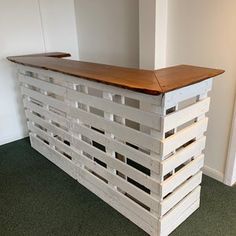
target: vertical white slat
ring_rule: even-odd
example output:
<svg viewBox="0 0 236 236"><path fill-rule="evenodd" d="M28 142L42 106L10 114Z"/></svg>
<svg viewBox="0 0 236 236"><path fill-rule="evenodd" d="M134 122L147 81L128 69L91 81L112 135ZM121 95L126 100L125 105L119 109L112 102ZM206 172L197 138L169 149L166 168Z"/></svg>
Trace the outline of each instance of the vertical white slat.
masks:
<svg viewBox="0 0 236 236"><path fill-rule="evenodd" d="M197 103L199 101L201 101L207 98L207 93L202 93L198 95L196 99ZM204 119L206 116L204 112L202 115L201 113L198 117L197 115L196 121L198 121ZM209 104L210 102L210 97L209 99ZM208 106L209 108L209 105Z"/></svg>
<svg viewBox="0 0 236 236"><path fill-rule="evenodd" d="M20 80L21 76L21 74L25 74L27 72L22 68L18 68L17 71L17 76L21 86L21 93L23 101L26 100L27 101L29 102L30 101L30 97L22 92L22 87L30 88L29 87L29 85L28 84L23 82ZM32 132L29 126L29 121L26 115L27 121L27 127L29 131L32 135L36 136L36 134ZM29 108L25 107L24 101L23 103L24 105L25 116L28 109ZM34 122L31 123L34 125Z"/></svg>
<svg viewBox="0 0 236 236"><path fill-rule="evenodd" d="M142 109L146 111L153 112L153 113L160 112L160 107L157 106L153 104L149 104L143 101L140 101L140 109ZM140 125L140 130L145 133L149 133L152 137L160 137L160 132L158 131L156 127L154 127L148 128L142 125ZM159 181L161 181L162 177L160 180L160 174L157 169L157 171L150 170L150 176L155 179ZM159 189L155 190L152 189L151 193L150 191L151 196L157 199L160 199ZM156 159L154 158L158 159L161 157L156 152L152 151L150 151L150 157ZM157 215L160 213L156 212L152 209L151 208L151 212ZM144 151L146 151L145 149Z"/></svg>
<svg viewBox="0 0 236 236"><path fill-rule="evenodd" d="M43 106L45 109L45 110L49 111L49 105L47 104L43 104ZM45 117L45 120L49 123L51 124L52 122L53 121L49 118ZM49 91L41 90L42 91L44 95L48 96L49 93L47 92ZM49 144L50 148L55 149L55 146L52 145L49 139ZM52 136L52 139L54 135L53 132L47 131L49 134L51 138Z"/></svg>
<svg viewBox="0 0 236 236"><path fill-rule="evenodd" d="M124 105L125 105L125 97L121 95L114 95L113 98L114 102ZM114 116L114 121L119 123L123 125L125 125L125 118L123 117ZM127 160L126 156L122 156L122 161L127 164ZM121 176L126 180L127 180L127 176L125 175ZM118 140L122 143L126 143L122 140Z"/></svg>
<svg viewBox="0 0 236 236"><path fill-rule="evenodd" d="M70 128L70 132L72 136L72 137L77 136L80 141L83 142L83 140L88 143L91 144L91 140L86 137L83 138L82 134L80 133L75 133L74 130L74 123L78 123L83 126L84 125L85 125L79 118L80 117L71 117L71 113L69 109L69 111L68 117L71 121ZM68 98L68 93L69 91L67 89L67 102L68 106L74 108L78 109L82 109L89 113L90 109L86 104L80 104L80 101L73 100L73 101ZM67 86L68 87L73 90L77 91L78 89L82 92L86 94L88 94L88 87L86 86L82 86L78 83L70 83L66 82ZM77 157L73 156L72 159L74 163L84 169L85 167L84 163L78 161L80 160ZM74 147L75 145L77 149L79 154L83 156L84 152L82 148L77 146L73 137L72 139L72 144L70 144ZM94 158L90 156L89 158L93 160ZM89 128L91 127L86 124L87 127Z"/></svg>
<svg viewBox="0 0 236 236"><path fill-rule="evenodd" d="M205 92L204 92L198 95L196 99L196 102L205 100L207 97L207 92L209 91ZM204 112L203 114L199 114L196 119L196 122L200 121L206 118L206 114ZM197 136L196 136L195 140L197 141L204 137L204 133L201 134ZM191 158L194 159L198 158L197 157L197 155L195 155ZM207 99L209 99L209 103L208 108L210 104L210 98ZM209 86L211 87L211 82Z"/></svg>
<svg viewBox="0 0 236 236"><path fill-rule="evenodd" d="M82 85L80 85L80 91L84 93L84 94L88 94L88 86ZM90 111L90 107L86 104L82 104L82 109L89 113ZM84 137L84 141L90 144L92 144L92 142L88 137ZM87 127L90 128L92 127L86 124ZM95 159L93 157L89 157L93 160ZM81 124L81 121L80 122ZM81 135L80 136L81 138Z"/></svg>
<svg viewBox="0 0 236 236"><path fill-rule="evenodd" d="M110 121L114 121L114 115L105 111L104 112L104 117L105 119ZM107 92L103 92L103 98L105 99L109 99L107 100L113 101L113 97L112 93ZM105 149L106 147L106 153L112 158L116 158L115 153L112 149L108 149L110 148L106 146ZM109 137L113 139L114 139L114 135L112 133L108 132L105 129L105 136ZM106 167L111 171L112 174L116 175L116 169L113 168L109 166ZM118 188L116 186L112 186L116 189Z"/></svg>
<svg viewBox="0 0 236 236"><path fill-rule="evenodd" d="M47 96L51 93L46 89L49 88L45 86L41 86L41 84L38 78L38 74L34 73L31 73L31 76L33 77L29 77L26 75L21 77L20 80L21 81L27 83L29 85L35 86L41 92L38 92L44 95ZM45 102L41 104L45 110L49 111L49 105ZM51 124L52 122L53 121L49 118L45 117L45 121L46 121ZM48 140L50 148L54 149L56 147L51 144L50 139ZM49 136L53 138L54 134L48 130L47 129L47 134L48 132ZM32 83L29 81L27 81L27 78L31 79L33 82L35 79L36 83ZM43 79L47 79L49 77L45 76L42 76ZM33 125L35 124L33 120ZM26 87L29 88L29 86ZM44 126L43 128L45 128Z"/></svg>
<svg viewBox="0 0 236 236"><path fill-rule="evenodd" d="M72 137L71 140L72 140L71 145L72 147L76 146L74 144L74 123L80 122L79 117L75 118L72 119L70 109L68 109L67 118L67 119L71 120L71 121L69 125L69 133L70 133ZM71 107L74 108L78 109L79 105L78 106L78 101L73 101L68 99L68 92L67 90L66 97L66 103L69 108ZM84 164L78 161L79 160L72 155L72 160L75 164L75 165L80 166L83 170L84 168ZM66 83L69 88L73 90L77 90L78 83ZM83 152L81 148L77 148L78 154L82 154ZM82 139L80 134L78 134L78 139L80 140Z"/></svg>
<svg viewBox="0 0 236 236"><path fill-rule="evenodd" d="M162 111L163 113L161 125L161 131L163 136L163 140L164 140L170 136L176 134L177 132L177 127L175 127L171 130L168 130L168 132L165 132L165 117L173 112L177 112L179 107L178 103L172 103L172 107L165 106L167 105L165 104L166 98L166 93L163 97L162 104ZM176 150L174 148L170 154L169 152L167 156L163 155L162 150L161 153L161 158L162 160L166 159L170 156L174 155L176 152ZM162 172L161 174L161 181L165 181L164 180L165 175ZM170 175L174 175L175 171L175 169L172 169L169 174ZM164 197L163 195L162 197Z"/></svg>
<svg viewBox="0 0 236 236"><path fill-rule="evenodd" d="M170 134L168 135L173 135L177 133L177 127L173 128L170 132L169 130ZM173 107L172 109L174 110L171 112L177 112L179 107L180 106L176 103ZM168 174L173 175L175 174L175 169L171 169L173 170ZM171 154L172 155L176 154L176 149L174 149ZM166 115L168 114L166 114L167 112L167 108L164 108L165 114ZM166 133L164 131L164 127L162 127L163 129L164 136L166 136ZM162 181L164 181L164 176L165 178L164 174L162 177Z"/></svg>

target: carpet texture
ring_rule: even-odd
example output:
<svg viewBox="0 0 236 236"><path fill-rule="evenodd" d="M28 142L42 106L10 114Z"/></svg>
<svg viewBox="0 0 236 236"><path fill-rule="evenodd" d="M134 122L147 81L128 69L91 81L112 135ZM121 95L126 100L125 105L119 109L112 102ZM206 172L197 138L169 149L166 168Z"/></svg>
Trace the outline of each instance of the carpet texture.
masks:
<svg viewBox="0 0 236 236"><path fill-rule="evenodd" d="M0 146L0 236L17 235L21 236L54 235L103 236L143 236L148 235L140 229L69 176L37 152L30 147L29 139L28 138ZM197 211L171 234L173 236L193 236L197 235L206 236L236 236L236 187L228 187L208 177L204 176L202 185L201 208Z"/></svg>

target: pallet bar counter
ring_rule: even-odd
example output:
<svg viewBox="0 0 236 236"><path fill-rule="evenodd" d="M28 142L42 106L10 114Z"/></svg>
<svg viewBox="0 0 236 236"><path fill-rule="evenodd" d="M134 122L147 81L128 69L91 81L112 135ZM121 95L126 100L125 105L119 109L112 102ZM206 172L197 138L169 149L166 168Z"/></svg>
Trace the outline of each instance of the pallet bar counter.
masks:
<svg viewBox="0 0 236 236"><path fill-rule="evenodd" d="M66 53L49 53L10 57L8 59L17 64L19 78L32 147L122 214L149 234L153 236L168 235L199 207L202 174L201 170L204 162L203 150L205 146L206 138L204 134L207 129L208 120L205 115L209 108L210 100L207 94L211 89L213 77L224 72L221 70L182 65L154 71L133 69L70 60L62 58L70 55Z"/></svg>

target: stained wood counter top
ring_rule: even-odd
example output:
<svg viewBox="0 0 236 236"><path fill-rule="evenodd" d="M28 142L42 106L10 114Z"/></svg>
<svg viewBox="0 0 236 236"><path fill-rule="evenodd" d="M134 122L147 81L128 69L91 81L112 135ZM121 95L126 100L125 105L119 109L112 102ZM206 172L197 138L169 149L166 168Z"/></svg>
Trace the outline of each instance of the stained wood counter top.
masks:
<svg viewBox="0 0 236 236"><path fill-rule="evenodd" d="M10 61L15 63L33 67L57 72L94 81L124 88L151 95L157 95L190 85L207 79L222 74L224 70L199 67L188 65L182 65L156 70L144 70L127 68L94 63L63 59L63 57L69 57L71 54L58 52L52 52L54 53L36 54L17 56L13 56L6 58Z"/></svg>

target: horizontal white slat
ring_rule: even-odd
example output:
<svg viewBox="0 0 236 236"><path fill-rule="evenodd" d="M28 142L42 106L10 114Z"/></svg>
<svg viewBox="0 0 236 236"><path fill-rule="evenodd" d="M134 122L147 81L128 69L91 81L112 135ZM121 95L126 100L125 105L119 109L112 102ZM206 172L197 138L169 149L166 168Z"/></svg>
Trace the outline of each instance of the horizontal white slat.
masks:
<svg viewBox="0 0 236 236"><path fill-rule="evenodd" d="M74 154L75 157L79 159L82 163L84 165L92 171L107 180L109 184L119 187L121 190L127 193L136 199L152 209L156 212L158 212L159 206L159 202L148 194L131 184L117 175L112 174L108 169L102 167L95 162L83 156L78 154ZM111 168L115 168L112 165Z"/></svg>
<svg viewBox="0 0 236 236"><path fill-rule="evenodd" d="M38 139L31 135L31 143L33 148L34 148L51 161L73 177L75 178L82 184L106 202L131 220L136 223L140 223L149 234L155 230L153 228L157 221L157 218L137 204L130 199L124 196L123 194L116 191L111 187L84 169L79 167L75 165L68 159L64 158L64 156L52 149L51 149L45 144ZM101 190L103 194L98 194ZM124 207L128 210L124 212ZM91 183L88 186L87 183ZM100 191L96 191L98 188ZM74 172L71 171L74 170Z"/></svg>
<svg viewBox="0 0 236 236"><path fill-rule="evenodd" d="M205 146L206 137L205 136L200 139L196 141L184 148L183 148L175 153L174 155L165 160L160 164L161 166L161 172L162 176L164 176L188 160L192 157L200 155Z"/></svg>
<svg viewBox="0 0 236 236"><path fill-rule="evenodd" d="M210 100L209 96L208 98L207 98L196 103L181 110L179 110L164 117L163 118L163 132L166 132L172 129L176 128L181 125L187 122L192 120L197 117L205 113L209 110Z"/></svg>
<svg viewBox="0 0 236 236"><path fill-rule="evenodd" d="M165 231L163 232L162 233L163 236L168 235L172 232L180 225L190 216L200 207L200 198L198 198L192 205L187 208L179 218L167 227Z"/></svg>
<svg viewBox="0 0 236 236"><path fill-rule="evenodd" d="M78 133L78 134L82 134L90 139L91 139L107 147L111 150L113 150L118 153L144 166L145 167L154 171L158 174L160 171L160 165L159 160L156 159L151 157L151 156L144 153L118 141L115 139L110 138L106 136L79 124L74 124L74 131Z"/></svg>
<svg viewBox="0 0 236 236"><path fill-rule="evenodd" d="M87 143L74 138L73 140L74 142L75 147L80 148L92 156L93 156L107 164L110 167L119 171L120 172L133 179L137 182L146 187L154 191L155 189L158 193L160 184L157 180L153 179L149 176L139 171L123 162L122 162L115 158L113 158L104 152L88 144Z"/></svg>
<svg viewBox="0 0 236 236"><path fill-rule="evenodd" d="M132 144L138 145L140 147L144 147L152 150L158 153L160 148L160 143L159 139L150 136L139 131L114 122L110 121L98 116L84 111L76 108L71 107L69 115L74 118L78 118L84 123L92 126L98 129L102 129L106 131L111 133L118 138L119 138L124 141L129 142Z"/></svg>
<svg viewBox="0 0 236 236"><path fill-rule="evenodd" d="M105 146L134 161L142 165L147 168L152 170L159 174L160 171L160 165L159 160L156 159L127 145L112 138L107 137L104 135L78 123L76 123L70 119L63 117L47 110L43 107L41 107L31 102L24 98L24 106L28 109L43 115L46 118L58 123L63 126L67 128L71 128L75 135L81 134Z"/></svg>
<svg viewBox="0 0 236 236"><path fill-rule="evenodd" d="M75 161L81 163L89 168L93 171L101 176L113 184L117 186L124 191L128 193L135 198L141 202L157 212L158 212L159 206L159 202L151 196L123 179L118 176L113 174L103 167L102 167L92 160L91 160L85 156L81 155L78 150L77 150L73 147L69 146L58 140L50 136L44 131L33 125L32 122L28 122L28 126L31 131L50 143L50 145L58 147L59 149L72 157L72 161Z"/></svg>
<svg viewBox="0 0 236 236"><path fill-rule="evenodd" d="M67 89L66 88L52 83L46 82L42 80L38 79L28 76L20 74L19 73L19 78L20 82L21 82L28 85L34 86L48 92L52 92L58 95L65 97Z"/></svg>
<svg viewBox="0 0 236 236"><path fill-rule="evenodd" d="M205 132L207 128L208 118L205 118L187 127L173 135L163 140L161 144L162 146L162 154L164 158L165 156L184 144L191 140L195 138L197 138Z"/></svg>
<svg viewBox="0 0 236 236"><path fill-rule="evenodd" d="M77 101L86 105L94 107L102 110L106 112L120 116L120 117L129 119L136 122L150 127L154 127L156 130L160 130L160 115L156 114L152 112L146 112L139 109L124 105L125 104L120 104L110 101L107 99L97 97L86 94L73 90L68 90L68 98L74 101Z"/></svg>
<svg viewBox="0 0 236 236"><path fill-rule="evenodd" d="M59 124L68 129L71 125L71 121L68 119L55 113L45 109L45 107L42 107L35 104L27 99L23 99L23 101L24 107L41 115L48 119L49 119Z"/></svg>
<svg viewBox="0 0 236 236"><path fill-rule="evenodd" d="M173 207L190 192L194 190L198 185L200 185L202 178L202 172L200 171L195 175L181 185L170 195L161 202L160 213L162 216L165 214Z"/></svg>
<svg viewBox="0 0 236 236"><path fill-rule="evenodd" d="M65 103L54 98L46 95L44 95L36 91L34 91L30 89L25 87L21 87L22 94L28 96L45 104L45 105L49 105L62 111L67 112L68 108Z"/></svg>
<svg viewBox="0 0 236 236"><path fill-rule="evenodd" d="M30 136L31 146L34 148L51 161L58 166L64 171L68 174L75 179L77 179L78 171L78 167L73 164L69 159L65 157L61 154L60 153L53 150L46 144L42 141L35 137L34 134L30 133Z"/></svg>
<svg viewBox="0 0 236 236"><path fill-rule="evenodd" d="M55 135L57 135L67 141L72 142L73 138L70 134L62 129L50 124L50 123L43 119L33 114L28 110L25 111L26 115L26 116L29 120L38 124L45 128L51 132Z"/></svg>
<svg viewBox="0 0 236 236"><path fill-rule="evenodd" d="M93 193L95 194L108 204L127 218L132 222L138 226L150 235L155 235L158 230L158 223L157 225L156 221L154 225L151 221L146 220L144 221L137 213L136 215L132 209L134 207L131 205L129 209L126 205L127 204L122 204L122 199L121 201L117 200L116 196L113 196L113 194L109 188L108 186L103 187L103 183L93 176L90 176L91 179L88 178L88 176L83 177L79 177L78 182L84 186Z"/></svg>
<svg viewBox="0 0 236 236"><path fill-rule="evenodd" d="M211 90L212 84L212 79L210 79L188 86L172 91L165 93L162 105L167 109L176 106L178 103L183 101L197 96L208 92Z"/></svg>
<svg viewBox="0 0 236 236"><path fill-rule="evenodd" d="M163 182L161 184L162 197L166 196L167 194L171 192L176 188L190 177L197 173L203 166L204 160L204 156L203 154L196 158L173 175Z"/></svg>
<svg viewBox="0 0 236 236"><path fill-rule="evenodd" d="M165 216L162 218L161 223L161 230L160 235L162 235L167 236L191 214L199 207L200 197L200 193L201 187L199 186L187 196Z"/></svg>
<svg viewBox="0 0 236 236"><path fill-rule="evenodd" d="M159 96L153 95L149 95L141 93L126 89L121 88L114 86L108 85L101 83L95 82L90 80L64 74L48 70L46 70L20 65L20 70L21 68L23 74L25 70L26 71L31 71L31 72L39 74L39 76L46 77L50 77L56 79L62 83L66 86L70 88L72 86L68 86L68 84L72 84L85 85L85 86L93 88L98 89L105 92L111 92L109 93L120 95L134 99L145 101L148 103L153 104L160 106L162 101L162 97L160 94Z"/></svg>
<svg viewBox="0 0 236 236"><path fill-rule="evenodd" d="M160 116L154 113L150 113L134 108L113 102L86 94L84 94L74 90L68 89L64 87L38 79L28 76L20 74L18 79L23 83L34 86L41 89L45 91L52 92L61 96L68 97L69 99L73 99L90 106L94 106L95 107L103 110L123 117L123 116L136 122L143 123L143 124L151 127L155 127L157 130L160 129Z"/></svg>
<svg viewBox="0 0 236 236"><path fill-rule="evenodd" d="M44 131L41 129L35 126L34 127L33 121L29 121L31 120L27 121L27 125L29 130L32 135L37 135L42 139L46 141L50 142L50 138L46 131Z"/></svg>
<svg viewBox="0 0 236 236"><path fill-rule="evenodd" d="M140 101L145 101L146 103L158 106L161 106L162 98L162 97L160 94L159 96L155 95L149 95L141 93L136 92L131 90L121 88L109 85L107 85L100 83L89 81L85 79L81 78L80 79L79 84L85 85L92 88L98 89L102 91L107 92L114 94L120 95L125 97Z"/></svg>
<svg viewBox="0 0 236 236"><path fill-rule="evenodd" d="M82 150L95 157L105 163L109 166L128 176L144 186L150 189L154 190L158 192L160 184L149 176L124 163L120 161L117 159L113 158L104 152L94 147L87 143L76 138L71 136L70 134L59 128L46 122L46 121L39 117L26 110L27 117L32 121L46 128L55 135L57 135L73 143L73 145L81 150Z"/></svg>
<svg viewBox="0 0 236 236"><path fill-rule="evenodd" d="M103 129L113 134L117 137L123 140L142 147L148 148L158 153L159 151L160 144L159 140L141 132L117 123L110 121L106 120L103 118L98 116L91 113L86 112L76 108L66 106L63 102L48 96L41 94L37 92L24 87L22 87L22 93L37 100L63 111L68 112L68 108L70 110L69 114L76 119L80 119L83 123L91 125L99 129Z"/></svg>

